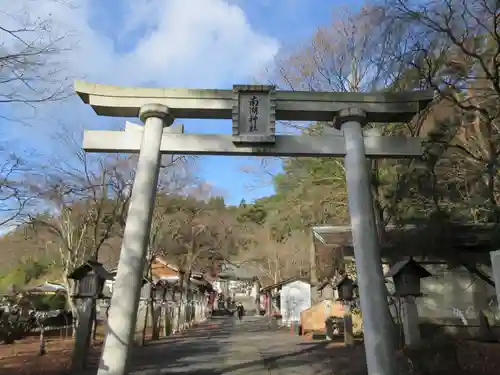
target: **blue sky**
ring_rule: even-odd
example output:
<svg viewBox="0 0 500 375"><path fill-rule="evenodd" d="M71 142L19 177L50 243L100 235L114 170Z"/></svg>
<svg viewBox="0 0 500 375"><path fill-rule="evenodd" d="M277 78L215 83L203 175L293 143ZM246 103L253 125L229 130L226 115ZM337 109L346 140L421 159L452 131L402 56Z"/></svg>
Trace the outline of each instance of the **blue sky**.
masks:
<svg viewBox="0 0 500 375"><path fill-rule="evenodd" d="M212 88L230 88L233 83L249 83L255 79L266 80L265 68L272 68L274 59L307 41L318 27L329 24L339 9L359 6L362 1L301 0L71 0L71 8L60 1L0 0L1 8L13 13L19 12L43 19L50 17L53 24L53 33L66 34L63 43L68 49L56 62L62 65L61 73L71 81L76 78L101 83L138 86ZM61 103L36 108L36 120L31 119L29 128L0 120L0 133L17 152L35 151L47 159L62 151L53 136L63 128L80 137L83 129L120 128L124 123L123 119L99 118L76 97ZM243 198L248 201L273 192L272 187L248 188L259 184L255 175L243 172L246 166L257 171L260 162L249 158L217 157L200 158L196 169L201 177L225 194L227 202L235 205ZM231 129L230 121L192 121L183 121L189 133L229 133ZM31 109L0 106L0 115L20 114L31 117ZM0 14L0 21L5 22L5 14Z"/></svg>

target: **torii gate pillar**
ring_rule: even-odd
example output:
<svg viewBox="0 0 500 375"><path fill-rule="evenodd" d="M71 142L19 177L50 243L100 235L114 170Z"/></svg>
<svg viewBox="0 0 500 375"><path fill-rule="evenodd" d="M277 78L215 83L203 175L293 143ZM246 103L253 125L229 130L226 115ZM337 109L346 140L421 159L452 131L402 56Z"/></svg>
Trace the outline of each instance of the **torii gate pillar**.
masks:
<svg viewBox="0 0 500 375"><path fill-rule="evenodd" d="M350 108L340 111L336 119L335 126L343 131L345 142L346 153L344 161L348 194L348 202L357 273L357 279L360 291L360 300L363 319L365 348L368 374L384 374L391 375L396 373L394 357L393 328L390 318L389 308L386 298L386 290L381 263L381 259L371 191L370 177L367 162L362 128L366 123L366 115L364 111L354 108Z"/></svg>
<svg viewBox="0 0 500 375"><path fill-rule="evenodd" d="M133 188L131 196L119 262L113 290L107 323L106 335L97 375L112 375L125 374L129 359L130 348L135 330L137 312L149 239L151 221L155 202L161 156L160 149L163 132L163 128L171 125L175 119L170 115L169 107L159 104L147 104L140 108L139 117L145 124Z"/></svg>

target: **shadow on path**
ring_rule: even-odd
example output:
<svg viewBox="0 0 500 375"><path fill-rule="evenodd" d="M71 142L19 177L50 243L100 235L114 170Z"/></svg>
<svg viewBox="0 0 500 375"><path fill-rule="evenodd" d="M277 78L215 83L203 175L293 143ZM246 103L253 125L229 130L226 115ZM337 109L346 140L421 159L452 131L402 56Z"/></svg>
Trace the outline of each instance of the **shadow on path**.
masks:
<svg viewBox="0 0 500 375"><path fill-rule="evenodd" d="M221 348L219 341L230 337L231 330L226 318L214 318L196 327L192 328L177 335L145 345L145 347L137 349L132 355L132 374L142 375L151 374L165 374L172 373L187 374L214 375L219 372L205 372L209 369L200 369L211 358L217 358L220 354Z"/></svg>
<svg viewBox="0 0 500 375"><path fill-rule="evenodd" d="M358 349L342 348L327 348L331 342L307 341L302 337L271 328L266 319L262 317L247 317L241 322L231 317L217 317L185 332L147 345L134 351L131 358L132 368L131 375L159 375L163 374L194 375L323 375L331 374L340 375L361 375L367 372L351 372L352 353ZM361 356L356 359L364 370L364 355L361 349Z"/></svg>

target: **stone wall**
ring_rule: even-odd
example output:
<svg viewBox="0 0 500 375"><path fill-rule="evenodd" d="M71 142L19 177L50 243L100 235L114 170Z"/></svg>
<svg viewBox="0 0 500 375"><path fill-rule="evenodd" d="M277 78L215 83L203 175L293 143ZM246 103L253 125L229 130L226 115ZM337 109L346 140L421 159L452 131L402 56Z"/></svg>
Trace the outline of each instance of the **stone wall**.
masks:
<svg viewBox="0 0 500 375"><path fill-rule="evenodd" d="M425 267L433 276L422 280L421 285L424 296L417 300L419 315L422 322L430 322L453 325L455 324L462 325L465 321L470 325L478 325L478 310L489 311L491 315L494 315L496 308L496 303L492 304L491 302L496 300L494 288L483 281L472 275L462 267L450 269L445 265L431 265Z"/></svg>

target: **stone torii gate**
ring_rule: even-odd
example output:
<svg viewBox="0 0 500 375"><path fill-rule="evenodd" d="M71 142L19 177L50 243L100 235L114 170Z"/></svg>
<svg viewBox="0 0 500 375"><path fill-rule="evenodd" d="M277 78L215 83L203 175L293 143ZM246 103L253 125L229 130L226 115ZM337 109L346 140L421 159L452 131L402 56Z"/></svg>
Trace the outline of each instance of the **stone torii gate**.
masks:
<svg viewBox="0 0 500 375"><path fill-rule="evenodd" d="M157 184L161 154L345 157L345 163L349 208L363 317L367 367L370 375L392 375L396 374L392 335L379 249L370 188L370 178L366 161L366 157L385 158L417 157L421 155L421 141L415 138L371 136L364 136L362 128L367 123L405 122L411 119L433 99L433 92L383 93L345 93L276 91L274 86L234 86L232 90L124 88L80 82L76 82L76 91L83 101L91 106L98 115L121 117L139 117L144 123L144 131L85 131L83 147L88 152L140 153L137 168L107 325L107 330L98 375L123 375L127 373L129 352L133 334ZM232 119L234 135L174 134L168 130L176 118L215 119ZM332 122L342 133L313 136L275 134L275 120Z"/></svg>

